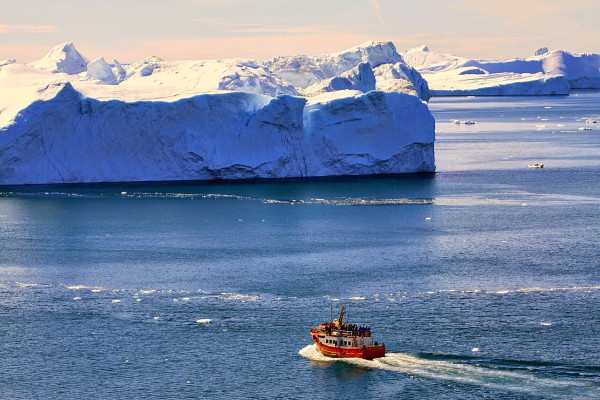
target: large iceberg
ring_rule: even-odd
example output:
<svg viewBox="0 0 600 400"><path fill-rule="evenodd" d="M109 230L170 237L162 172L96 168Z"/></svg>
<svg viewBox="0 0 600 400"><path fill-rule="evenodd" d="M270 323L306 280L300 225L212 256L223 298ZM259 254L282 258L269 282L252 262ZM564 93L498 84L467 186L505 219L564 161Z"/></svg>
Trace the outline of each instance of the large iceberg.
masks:
<svg viewBox="0 0 600 400"><path fill-rule="evenodd" d="M431 94L435 96L462 95L565 95L573 88L600 88L600 54L577 54L558 50L550 51L546 48L541 48L535 51L534 56L526 59L492 60L475 60L442 53L431 52L424 46L400 53L405 62L420 72L428 83Z"/></svg>
<svg viewBox="0 0 600 400"><path fill-rule="evenodd" d="M374 44L372 49L362 47L330 57L344 64L329 72L350 82L350 87L340 87L303 97L298 95L299 89L269 68L270 62L246 60L166 61L154 56L137 63L122 65L115 61L110 65L100 57L88 63L69 43L38 62L27 65L12 63L0 66L0 185L96 182L237 179L404 173L434 171L434 121L424 101L409 93L376 91L373 70L378 62L403 63L393 48Z"/></svg>

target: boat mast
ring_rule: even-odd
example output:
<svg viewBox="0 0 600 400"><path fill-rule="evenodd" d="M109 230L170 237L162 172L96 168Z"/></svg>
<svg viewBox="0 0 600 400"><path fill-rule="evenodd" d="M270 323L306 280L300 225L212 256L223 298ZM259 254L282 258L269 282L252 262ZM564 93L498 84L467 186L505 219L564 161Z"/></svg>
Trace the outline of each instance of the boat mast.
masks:
<svg viewBox="0 0 600 400"><path fill-rule="evenodd" d="M343 323L343 319L345 314L346 307L347 306L343 305L340 311L338 319L339 323L341 324Z"/></svg>

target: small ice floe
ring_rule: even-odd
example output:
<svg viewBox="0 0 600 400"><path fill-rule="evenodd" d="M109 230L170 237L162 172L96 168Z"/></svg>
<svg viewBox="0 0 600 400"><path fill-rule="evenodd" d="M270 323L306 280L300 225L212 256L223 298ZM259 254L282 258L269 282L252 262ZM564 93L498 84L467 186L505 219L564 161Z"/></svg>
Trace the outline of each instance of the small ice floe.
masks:
<svg viewBox="0 0 600 400"><path fill-rule="evenodd" d="M470 350L473 352L479 352L479 348L477 347L475 347Z"/></svg>
<svg viewBox="0 0 600 400"><path fill-rule="evenodd" d="M128 193L126 191L122 191L121 194L121 195L125 195Z"/></svg>
<svg viewBox="0 0 600 400"><path fill-rule="evenodd" d="M183 301L190 301L190 298L188 297L184 297L180 299Z"/></svg>
<svg viewBox="0 0 600 400"><path fill-rule="evenodd" d="M589 118L585 120L585 123L588 124L594 124L598 123L597 120L590 118Z"/></svg>
<svg viewBox="0 0 600 400"><path fill-rule="evenodd" d="M544 164L538 163L532 163L534 164L529 164L528 167L531 168L544 168Z"/></svg>
<svg viewBox="0 0 600 400"><path fill-rule="evenodd" d="M77 300L75 301L81 300L81 297L74 297L73 300Z"/></svg>
<svg viewBox="0 0 600 400"><path fill-rule="evenodd" d="M199 319L195 321L198 324L209 324L213 321L209 318L202 318L204 319Z"/></svg>
<svg viewBox="0 0 600 400"><path fill-rule="evenodd" d="M427 220L427 221L431 220L431 217L426 217L425 220Z"/></svg>
<svg viewBox="0 0 600 400"><path fill-rule="evenodd" d="M589 127L588 127L581 127L577 129L580 131L589 131L593 129Z"/></svg>
<svg viewBox="0 0 600 400"><path fill-rule="evenodd" d="M551 326L552 324L553 323L545 322L540 322L540 325L543 326Z"/></svg>
<svg viewBox="0 0 600 400"><path fill-rule="evenodd" d="M122 301L118 299L114 299L110 301L112 302L110 303L119 303Z"/></svg>
<svg viewBox="0 0 600 400"><path fill-rule="evenodd" d="M160 317L156 316L153 317L153 318L155 321L160 319Z"/></svg>
<svg viewBox="0 0 600 400"><path fill-rule="evenodd" d="M545 126L547 125L535 125L535 127L539 130L547 127Z"/></svg>
<svg viewBox="0 0 600 400"><path fill-rule="evenodd" d="M544 109L550 109L553 107L549 106L545 106Z"/></svg>
<svg viewBox="0 0 600 400"><path fill-rule="evenodd" d="M461 120L453 119L450 121L454 124L461 125L472 125L477 124L473 121L469 120Z"/></svg>
<svg viewBox="0 0 600 400"><path fill-rule="evenodd" d="M349 300L355 300L355 301L359 300L363 300L367 299L365 297L355 296L354 297L350 297Z"/></svg>

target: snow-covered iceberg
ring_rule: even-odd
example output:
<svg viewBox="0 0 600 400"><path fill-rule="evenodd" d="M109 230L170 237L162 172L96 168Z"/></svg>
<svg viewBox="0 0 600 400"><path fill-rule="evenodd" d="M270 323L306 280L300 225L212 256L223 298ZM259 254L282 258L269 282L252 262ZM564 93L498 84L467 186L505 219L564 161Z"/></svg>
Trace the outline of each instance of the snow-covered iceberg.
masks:
<svg viewBox="0 0 600 400"><path fill-rule="evenodd" d="M462 95L562 95L568 94L571 88L600 88L600 54L576 54L558 50L550 51L546 48L541 48L535 51L534 56L526 59L492 60L475 60L442 53L431 52L424 46L400 53L407 64L418 70L428 83L431 94L435 96Z"/></svg>
<svg viewBox="0 0 600 400"><path fill-rule="evenodd" d="M42 63L21 64L13 63L0 67L0 185L93 182L237 179L404 173L434 171L434 120L426 105L417 97L408 93L375 91L372 65L363 60L347 70L334 72L352 83L350 90L344 87L309 97L298 96L296 88L273 71L264 63L246 60L167 61L152 57L137 63L122 65L115 61L110 65L100 57L88 63L72 46L62 46ZM83 70L69 68L84 59ZM394 65L402 63L392 54Z"/></svg>

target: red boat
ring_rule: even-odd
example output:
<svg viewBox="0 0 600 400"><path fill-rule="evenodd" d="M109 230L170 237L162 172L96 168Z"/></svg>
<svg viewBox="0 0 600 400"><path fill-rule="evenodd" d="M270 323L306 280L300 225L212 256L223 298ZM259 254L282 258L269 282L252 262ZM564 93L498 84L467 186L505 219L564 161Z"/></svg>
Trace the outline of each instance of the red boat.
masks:
<svg viewBox="0 0 600 400"><path fill-rule="evenodd" d="M332 322L324 323L315 328L310 328L310 334L318 349L322 354L329 357L344 358L356 357L370 360L376 358L385 356L385 345L374 342L371 332L371 328L366 326L358 326L344 321L344 317L346 313L346 308L344 304L337 319Z"/></svg>

